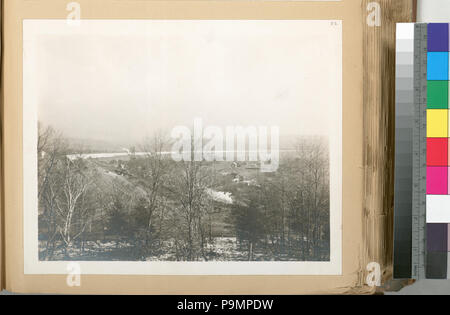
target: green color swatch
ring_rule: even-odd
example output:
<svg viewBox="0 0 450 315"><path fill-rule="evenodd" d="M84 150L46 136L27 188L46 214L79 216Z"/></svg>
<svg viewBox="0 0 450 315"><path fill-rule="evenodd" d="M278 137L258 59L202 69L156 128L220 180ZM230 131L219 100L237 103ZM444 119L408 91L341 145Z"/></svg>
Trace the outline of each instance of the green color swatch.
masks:
<svg viewBox="0 0 450 315"><path fill-rule="evenodd" d="M427 91L428 102L427 100L428 109L448 109L449 107L448 101L449 93L449 81L428 81L428 93Z"/></svg>

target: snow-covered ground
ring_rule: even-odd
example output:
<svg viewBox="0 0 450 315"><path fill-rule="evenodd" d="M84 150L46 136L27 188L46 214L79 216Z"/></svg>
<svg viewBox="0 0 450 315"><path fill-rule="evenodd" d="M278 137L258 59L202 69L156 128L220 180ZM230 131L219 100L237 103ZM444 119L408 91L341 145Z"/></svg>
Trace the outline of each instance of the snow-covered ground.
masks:
<svg viewBox="0 0 450 315"><path fill-rule="evenodd" d="M103 241L86 241L83 250L78 247L73 247L68 250L69 258L65 256L63 247L55 248L52 260L103 261L137 261L141 260L152 261L176 261L175 253L169 241L163 244L164 250L157 255L144 257L140 256L140 249L127 242ZM216 237L210 245L206 248L205 252L209 262L220 261L220 262L233 261L248 261L248 252L246 244L240 247L235 237ZM264 252L255 248L252 261L298 261L294 258L286 255L278 256L270 253L267 249ZM40 257L45 253L45 242L40 241ZM203 257L199 257L198 261L205 261Z"/></svg>
<svg viewBox="0 0 450 315"><path fill-rule="evenodd" d="M70 258L65 257L63 247L55 248L52 260L88 260L111 261L126 260L130 261L137 260L135 254L136 248L129 243L125 242L105 241L86 241L84 245L84 250L78 247L73 247L68 250ZM207 252L209 257L208 261L243 261L247 260L247 253L245 248L239 249L236 238L230 237L218 237L214 239L213 244L208 245ZM155 256L146 257L145 260L150 261L175 261L176 257L169 249L166 253ZM45 242L40 241L40 250L41 256L45 251ZM167 242L164 246L171 246Z"/></svg>
<svg viewBox="0 0 450 315"><path fill-rule="evenodd" d="M232 194L228 192L214 191L216 190L211 189L207 189L207 194L215 201L226 204L230 205L233 204Z"/></svg>

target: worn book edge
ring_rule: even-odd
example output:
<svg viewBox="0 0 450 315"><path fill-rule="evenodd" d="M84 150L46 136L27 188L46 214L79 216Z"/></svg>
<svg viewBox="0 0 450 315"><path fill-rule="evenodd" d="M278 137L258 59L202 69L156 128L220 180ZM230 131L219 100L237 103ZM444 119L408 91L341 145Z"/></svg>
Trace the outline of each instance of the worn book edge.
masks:
<svg viewBox="0 0 450 315"><path fill-rule="evenodd" d="M396 23L405 22L412 22L416 21L417 0L380 0L382 18L380 27L371 27L364 20L363 25L364 37L363 41L364 75L363 83L364 133L364 201L363 236L365 245L363 256L365 257L364 266L372 262L380 263L383 280L383 286L377 291L390 290L397 290L414 282L406 281L393 281L393 233L394 211L394 168L395 134L395 69L396 39ZM370 0L363 0L363 11L369 6Z"/></svg>

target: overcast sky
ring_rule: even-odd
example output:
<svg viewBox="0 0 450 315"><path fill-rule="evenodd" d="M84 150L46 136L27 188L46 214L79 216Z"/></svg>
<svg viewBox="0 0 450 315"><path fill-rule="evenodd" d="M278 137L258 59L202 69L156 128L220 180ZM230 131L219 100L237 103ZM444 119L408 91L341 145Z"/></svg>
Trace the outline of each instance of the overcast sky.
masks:
<svg viewBox="0 0 450 315"><path fill-rule="evenodd" d="M25 75L32 76L33 88L27 92L37 104L39 120L60 130L68 137L114 141L138 141L158 129L170 130L177 125L192 125L194 117L202 118L205 125L231 126L240 125L277 125L283 135L329 135L330 108L340 106L341 52L341 29L326 21L307 22L302 21L83 21L80 27L69 26L63 21L29 21L25 26L25 58L30 58L25 64Z"/></svg>

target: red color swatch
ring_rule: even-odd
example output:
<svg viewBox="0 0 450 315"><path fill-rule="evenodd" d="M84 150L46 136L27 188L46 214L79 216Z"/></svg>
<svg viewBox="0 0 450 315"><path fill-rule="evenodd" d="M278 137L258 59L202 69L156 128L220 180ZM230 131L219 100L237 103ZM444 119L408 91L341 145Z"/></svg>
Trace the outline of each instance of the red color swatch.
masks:
<svg viewBox="0 0 450 315"><path fill-rule="evenodd" d="M449 159L448 158L449 151L448 142L448 138L427 138L427 166L448 166Z"/></svg>

